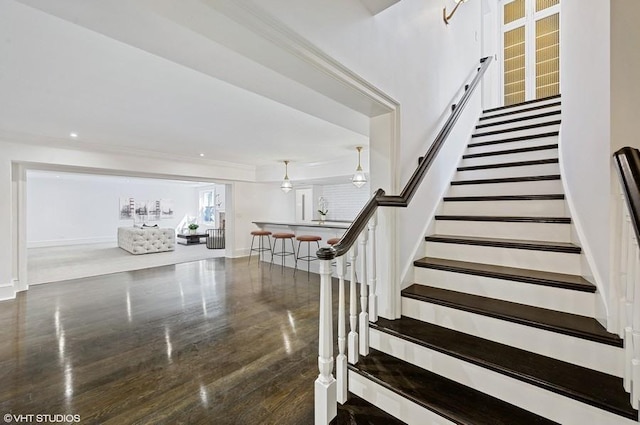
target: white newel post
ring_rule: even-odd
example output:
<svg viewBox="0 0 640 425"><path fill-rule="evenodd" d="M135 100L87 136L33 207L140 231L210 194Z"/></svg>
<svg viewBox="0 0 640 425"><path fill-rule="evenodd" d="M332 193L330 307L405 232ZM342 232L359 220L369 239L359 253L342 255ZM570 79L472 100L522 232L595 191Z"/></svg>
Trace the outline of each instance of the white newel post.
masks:
<svg viewBox="0 0 640 425"><path fill-rule="evenodd" d="M351 267L350 272L350 295L349 300L350 306L349 313L350 331L348 337L348 362L355 365L359 359L359 355L358 351L359 347L359 340L357 330L357 286L356 271L358 252L357 244L354 243L350 251L350 263Z"/></svg>
<svg viewBox="0 0 640 425"><path fill-rule="evenodd" d="M339 353L336 359L337 396L337 401L343 405L347 400L347 357L345 354L346 336L345 309L345 280L346 268L345 259L346 255L336 258L337 273L339 280L338 303L338 345Z"/></svg>
<svg viewBox="0 0 640 425"><path fill-rule="evenodd" d="M368 222L368 226L370 241L370 258L371 262L369 284L370 289L369 300L369 317L371 322L377 322L378 318L378 301L376 289L377 282L376 259L376 237L377 217L377 213L376 212Z"/></svg>
<svg viewBox="0 0 640 425"><path fill-rule="evenodd" d="M369 319L367 311L368 304L367 295L367 254L368 231L366 228L361 234L359 238L361 256L360 281L361 297L360 295L361 309L359 317L359 354L365 356L369 354Z"/></svg>
<svg viewBox="0 0 640 425"><path fill-rule="evenodd" d="M332 375L333 363L333 338L332 309L331 260L320 260L320 297L319 320L319 354L318 359L319 375L315 382L314 394L315 400L315 425L328 425L331 420L337 415L337 404L336 381Z"/></svg>

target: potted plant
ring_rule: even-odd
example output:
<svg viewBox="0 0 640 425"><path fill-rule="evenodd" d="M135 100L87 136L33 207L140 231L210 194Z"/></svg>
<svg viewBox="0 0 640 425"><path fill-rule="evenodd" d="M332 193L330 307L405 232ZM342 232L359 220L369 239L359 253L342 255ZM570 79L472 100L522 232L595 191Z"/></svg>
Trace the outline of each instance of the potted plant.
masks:
<svg viewBox="0 0 640 425"><path fill-rule="evenodd" d="M189 233L192 234L196 234L197 230L199 227L199 225L194 223L192 223L188 225Z"/></svg>
<svg viewBox="0 0 640 425"><path fill-rule="evenodd" d="M319 214L320 224L322 224L325 222L328 211L327 209L319 209L318 212Z"/></svg>

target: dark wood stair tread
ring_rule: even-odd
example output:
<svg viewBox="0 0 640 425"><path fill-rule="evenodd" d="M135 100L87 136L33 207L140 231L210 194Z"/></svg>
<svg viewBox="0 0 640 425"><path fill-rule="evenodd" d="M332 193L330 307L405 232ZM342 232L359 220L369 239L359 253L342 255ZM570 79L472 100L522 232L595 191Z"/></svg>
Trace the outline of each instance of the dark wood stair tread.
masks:
<svg viewBox="0 0 640 425"><path fill-rule="evenodd" d="M544 175L542 176L535 176L513 177L500 178L482 179L477 179L461 180L451 181L451 185L455 186L458 185L481 184L490 184L509 183L526 182L539 181L560 180L562 176L558 175Z"/></svg>
<svg viewBox="0 0 640 425"><path fill-rule="evenodd" d="M414 284L402 291L402 296L490 317L592 341L622 348L623 342L617 335L607 332L605 328L593 318L511 302L416 284Z"/></svg>
<svg viewBox="0 0 640 425"><path fill-rule="evenodd" d="M457 424L480 425L515 425L554 424L554 422L463 385L379 351L371 348L369 356L361 356L359 362L355 365L349 365L349 369L363 376Z"/></svg>
<svg viewBox="0 0 640 425"><path fill-rule="evenodd" d="M377 323L372 323L371 327L417 344L548 390L633 420L637 420L639 412L631 407L628 394L624 391L622 378L611 375L527 351L407 317L392 321L380 317Z"/></svg>
<svg viewBox="0 0 640 425"><path fill-rule="evenodd" d="M518 131L528 130L538 128L546 127L561 124L561 120L553 120L546 122L526 125L516 126L504 129L499 130L495 130L480 132L472 134L472 138L488 136L506 133Z"/></svg>
<svg viewBox="0 0 640 425"><path fill-rule="evenodd" d="M580 276L525 269L501 266L479 263L467 262L445 259L425 257L414 262L414 266L423 268L427 268L452 272L520 282L580 291L594 293L597 287Z"/></svg>
<svg viewBox="0 0 640 425"><path fill-rule="evenodd" d="M534 119L543 118L561 114L560 110L552 111L539 113L525 116L521 117L508 119L504 119L500 121L493 122L491 123L479 124L475 127L476 129L489 127L493 126L509 124ZM494 116L489 118L495 118Z"/></svg>
<svg viewBox="0 0 640 425"><path fill-rule="evenodd" d="M561 217L515 216L479 216L457 215L436 215L434 219L445 221L469 221L492 222L509 222L532 223L543 223L566 224L571 224L571 217Z"/></svg>
<svg viewBox="0 0 640 425"><path fill-rule="evenodd" d="M547 132L531 135L521 136L496 140L491 140L487 141L470 143L467 147L471 148L476 147L492 145L506 143L529 140L537 139L541 138L554 137L559 135L559 131L555 131L551 132Z"/></svg>
<svg viewBox="0 0 640 425"><path fill-rule="evenodd" d="M565 200L565 194L539 194L537 195L497 195L475 196L461 196L445 197L442 199L446 202L464 202L477 201L481 202L492 201L490 202L499 201L520 201L525 200L529 201L556 200Z"/></svg>
<svg viewBox="0 0 640 425"><path fill-rule="evenodd" d="M575 245L570 243L559 242L537 241L510 239L461 236L437 235L430 235L425 237L426 242L433 242L480 246L485 246L502 248L519 249L577 254L581 253L581 247Z"/></svg>
<svg viewBox="0 0 640 425"><path fill-rule="evenodd" d="M509 109L512 108L516 108L525 105L533 104L561 97L559 93L558 95L555 95L543 98L526 101L515 104L498 107L487 109L482 112L484 113L488 113L496 111Z"/></svg>
<svg viewBox="0 0 640 425"><path fill-rule="evenodd" d="M508 168L513 167L528 166L550 164L558 163L560 159L556 158L550 158L546 159L542 159L521 161L501 163L487 164L468 166L462 166L457 168L457 171L484 170L482 169Z"/></svg>
<svg viewBox="0 0 640 425"><path fill-rule="evenodd" d="M561 106L561 102L560 101L542 105L537 105L526 108L524 108L517 110L509 111L501 113L485 116L484 115L479 118L480 121L512 115L520 113L531 112L537 110L559 106ZM483 111L487 113L492 111Z"/></svg>
<svg viewBox="0 0 640 425"><path fill-rule="evenodd" d="M349 392L347 402L343 404L338 404L337 416L330 422L330 425L406 425L405 423L387 413L363 399Z"/></svg>
<svg viewBox="0 0 640 425"><path fill-rule="evenodd" d="M508 149L504 150L484 152L472 154L467 154L463 155L463 159L467 159L474 158L492 156L507 155L511 154L526 153L537 151L558 149L558 143L554 144L550 144L534 146L522 148Z"/></svg>

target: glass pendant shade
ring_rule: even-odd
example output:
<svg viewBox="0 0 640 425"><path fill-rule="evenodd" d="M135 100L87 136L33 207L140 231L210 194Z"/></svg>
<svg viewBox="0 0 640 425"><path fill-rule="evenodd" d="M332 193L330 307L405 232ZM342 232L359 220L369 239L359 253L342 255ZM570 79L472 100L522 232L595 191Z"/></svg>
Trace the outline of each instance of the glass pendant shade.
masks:
<svg viewBox="0 0 640 425"><path fill-rule="evenodd" d="M362 147L357 147L358 155L358 165L355 173L352 178L352 183L358 188L360 188L365 185L367 181L366 176L361 166L360 157Z"/></svg>
<svg viewBox="0 0 640 425"><path fill-rule="evenodd" d="M288 174L288 165L289 161L284 161L285 165L285 175L280 187L283 192L287 193L291 191L293 187L292 183L289 179Z"/></svg>

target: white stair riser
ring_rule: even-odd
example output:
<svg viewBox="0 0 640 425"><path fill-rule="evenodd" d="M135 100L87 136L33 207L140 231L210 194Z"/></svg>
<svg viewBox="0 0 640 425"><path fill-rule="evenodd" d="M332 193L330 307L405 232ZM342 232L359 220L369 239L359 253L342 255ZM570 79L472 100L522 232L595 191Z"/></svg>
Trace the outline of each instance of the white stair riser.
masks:
<svg viewBox="0 0 640 425"><path fill-rule="evenodd" d="M476 128L474 132L492 131L496 131L505 129L509 129L515 127L531 125L543 123L547 123L551 121L561 120L561 115L557 114L538 118L531 118L520 121L504 123L505 124L496 124L485 127ZM496 122L501 122L514 119L510 116L504 116L491 121ZM484 120L478 122L478 125L492 124ZM534 113L529 115L535 115Z"/></svg>
<svg viewBox="0 0 640 425"><path fill-rule="evenodd" d="M595 294L591 293L510 280L500 279L447 271L420 267L414 267L414 283L481 296L543 308L590 317L595 317Z"/></svg>
<svg viewBox="0 0 640 425"><path fill-rule="evenodd" d="M507 321L430 303L402 297L402 311L405 316L476 336L571 363L620 377L623 372L624 351L620 348Z"/></svg>
<svg viewBox="0 0 640 425"><path fill-rule="evenodd" d="M561 273L581 275L581 259L579 254L507 248L469 245L428 241L425 249L427 257L431 257L504 266Z"/></svg>
<svg viewBox="0 0 640 425"><path fill-rule="evenodd" d="M451 185L449 190L447 196L480 196L503 195L525 195L548 194L563 194L563 189L561 180L542 180L538 181L509 182L505 183L490 183Z"/></svg>
<svg viewBox="0 0 640 425"><path fill-rule="evenodd" d="M553 144L558 144L558 136L550 136L546 137L516 141L477 146L468 146L465 154L473 154L477 153L501 151L503 150L523 148ZM469 143L475 143L472 139Z"/></svg>
<svg viewBox="0 0 640 425"><path fill-rule="evenodd" d="M545 175L553 175L560 174L559 164L555 163L550 164L542 164L523 166L494 168L490 169L472 170L458 171L454 180L484 179L495 178L521 177L525 177Z"/></svg>
<svg viewBox="0 0 640 425"><path fill-rule="evenodd" d="M478 124L492 123L501 121L509 119L516 119L521 118L528 117L545 113L553 112L561 110L561 105L555 106L548 106L544 108L527 111L500 116L500 115L509 111L498 111L491 113L483 115L483 118L488 117L485 119L479 120ZM529 105L529 108L533 106L534 105ZM556 116L561 116L559 115L553 115Z"/></svg>
<svg viewBox="0 0 640 425"><path fill-rule="evenodd" d="M372 381L355 372L349 370L348 375L350 392L374 405L409 425L455 425L454 423L411 401L401 396L379 384Z"/></svg>
<svg viewBox="0 0 640 425"><path fill-rule="evenodd" d="M539 387L507 376L422 346L373 329L371 335L371 343L372 347L464 385L470 387L536 414L566 425L582 425L586 424L613 425L638 423L570 398Z"/></svg>
<svg viewBox="0 0 640 425"><path fill-rule="evenodd" d="M558 158L558 149L545 149L545 150L525 152L520 153L497 155L463 159L459 166L463 167L468 166L473 166L495 164L499 164L516 162L537 160L556 159Z"/></svg>
<svg viewBox="0 0 640 425"><path fill-rule="evenodd" d="M539 106L544 106L562 101L558 96L558 98L547 99L536 102L534 102L527 104L515 105L511 107L507 108L499 109L495 111L487 112L483 113L482 117L487 117L507 112L512 112Z"/></svg>
<svg viewBox="0 0 640 425"><path fill-rule="evenodd" d="M499 140L509 139L517 137L523 137L540 134L559 131L559 123L554 125L551 125L529 129L520 130L494 134L472 137L470 143L474 143ZM492 131L487 129L480 129L473 134L482 134Z"/></svg>
<svg viewBox="0 0 640 425"><path fill-rule="evenodd" d="M547 223L494 222L476 221L436 220L436 234L443 235L465 236L495 238L516 239L539 241L562 242L571 242L571 227L569 224Z"/></svg>
<svg viewBox="0 0 640 425"><path fill-rule="evenodd" d="M566 216L566 205L564 200L517 200L515 201L451 201L443 202L442 210L443 214L456 215L467 215L472 213L476 215L511 216L547 216L562 217Z"/></svg>

